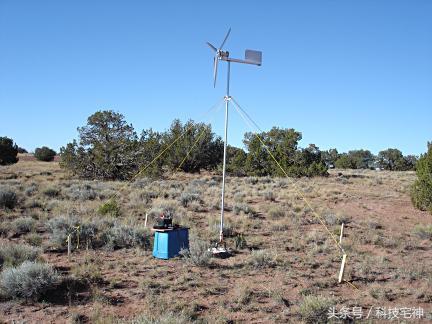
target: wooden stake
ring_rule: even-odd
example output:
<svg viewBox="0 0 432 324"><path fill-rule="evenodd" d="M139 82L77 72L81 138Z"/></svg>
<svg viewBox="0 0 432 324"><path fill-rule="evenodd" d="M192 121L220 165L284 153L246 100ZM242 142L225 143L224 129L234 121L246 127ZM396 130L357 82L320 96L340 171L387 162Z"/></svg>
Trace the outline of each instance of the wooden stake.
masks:
<svg viewBox="0 0 432 324"><path fill-rule="evenodd" d="M67 248L68 260L70 263L71 247L71 236L70 233L67 237L67 243L68 247Z"/></svg>
<svg viewBox="0 0 432 324"><path fill-rule="evenodd" d="M338 283L341 283L343 280L344 273L346 260L347 255L345 254L343 254L343 255L340 271L338 281Z"/></svg>
<svg viewBox="0 0 432 324"><path fill-rule="evenodd" d="M145 222L144 226L147 227L148 214L146 212L145 218Z"/></svg>
<svg viewBox="0 0 432 324"><path fill-rule="evenodd" d="M340 235L339 244L342 244L342 241L344 229L344 223L342 223L341 226Z"/></svg>

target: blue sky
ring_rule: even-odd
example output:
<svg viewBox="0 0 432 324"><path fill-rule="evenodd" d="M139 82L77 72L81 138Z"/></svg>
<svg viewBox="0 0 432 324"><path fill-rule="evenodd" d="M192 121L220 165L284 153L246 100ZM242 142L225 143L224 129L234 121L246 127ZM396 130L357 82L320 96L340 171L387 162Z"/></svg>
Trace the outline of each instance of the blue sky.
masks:
<svg viewBox="0 0 432 324"><path fill-rule="evenodd" d="M204 42L220 43L229 26L233 29L225 47L231 56L241 58L246 48L263 50L263 67L232 65L231 93L264 130L276 126L296 129L303 133L302 147L312 142L324 150L335 146L339 151L366 148L375 153L389 147L399 148L406 154L419 154L426 151L426 142L432 138L432 1L348 1L344 0L312 1L233 1L229 2L199 1L28 1L0 0L0 136L11 136L19 145L30 150L45 145L57 149L77 137L76 127L84 125L87 117L97 110L112 109L121 112L137 131L151 127L157 130L165 130L174 118L196 120L224 95L226 66L221 63L217 88L212 88L212 54ZM229 144L241 146L244 132L250 130L231 109ZM223 115L222 109L211 121L215 131L222 135Z"/></svg>

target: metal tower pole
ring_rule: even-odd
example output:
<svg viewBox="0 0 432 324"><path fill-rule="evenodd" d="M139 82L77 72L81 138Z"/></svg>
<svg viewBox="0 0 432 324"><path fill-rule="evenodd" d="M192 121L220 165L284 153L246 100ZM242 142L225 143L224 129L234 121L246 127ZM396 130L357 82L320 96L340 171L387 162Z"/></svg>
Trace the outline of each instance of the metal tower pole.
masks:
<svg viewBox="0 0 432 324"><path fill-rule="evenodd" d="M222 189L221 200L221 206L220 229L220 234L219 241L223 243L223 237L224 215L224 206L225 188L226 168L227 146L227 134L228 126L228 109L230 98L229 92L230 74L230 61L228 61L227 78L227 84L225 102L225 125L224 144L223 167Z"/></svg>

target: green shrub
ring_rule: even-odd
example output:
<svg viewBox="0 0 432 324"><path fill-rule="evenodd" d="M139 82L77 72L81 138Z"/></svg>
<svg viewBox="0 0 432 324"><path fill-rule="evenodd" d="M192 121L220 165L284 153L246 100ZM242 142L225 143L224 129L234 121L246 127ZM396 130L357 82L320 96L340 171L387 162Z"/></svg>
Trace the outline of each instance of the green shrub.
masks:
<svg viewBox="0 0 432 324"><path fill-rule="evenodd" d="M113 199L111 199L99 206L98 211L99 214L104 215L108 215L116 217L120 216L120 208L118 205L117 201Z"/></svg>
<svg viewBox="0 0 432 324"><path fill-rule="evenodd" d="M45 293L49 290L55 287L59 280L59 275L49 264L26 261L17 267L8 268L2 271L0 275L0 287L4 295L9 298L23 298L37 300Z"/></svg>
<svg viewBox="0 0 432 324"><path fill-rule="evenodd" d="M411 192L411 198L413 203L415 207L421 210L429 210L432 214L432 143L428 143L428 152L420 157L416 165L416 169L417 179L413 185Z"/></svg>
<svg viewBox="0 0 432 324"><path fill-rule="evenodd" d="M0 187L0 208L2 208L13 209L17 204L17 196L15 192L11 190L6 187Z"/></svg>
<svg viewBox="0 0 432 324"><path fill-rule="evenodd" d="M328 312L330 307L334 306L334 303L332 299L326 297L309 295L305 296L300 306L299 312L303 320L307 323L315 324L316 323L328 323Z"/></svg>
<svg viewBox="0 0 432 324"><path fill-rule="evenodd" d="M184 249L179 252L183 257L187 263L197 266L204 267L209 265L211 260L212 254L209 250L209 246L206 242L199 239L195 237L191 237L189 244L189 250Z"/></svg>
<svg viewBox="0 0 432 324"><path fill-rule="evenodd" d="M40 148L36 148L35 151L34 156L35 156L37 160L47 162L53 161L56 154L57 153L53 150L45 146L44 146Z"/></svg>
<svg viewBox="0 0 432 324"><path fill-rule="evenodd" d="M18 155L18 146L14 143L12 139L5 137L0 137L0 165L4 165L13 164L18 162L17 153Z"/></svg>
<svg viewBox="0 0 432 324"><path fill-rule="evenodd" d="M13 266L17 266L26 261L34 261L40 256L41 250L28 245L11 243L4 243L0 245L0 264L4 267Z"/></svg>

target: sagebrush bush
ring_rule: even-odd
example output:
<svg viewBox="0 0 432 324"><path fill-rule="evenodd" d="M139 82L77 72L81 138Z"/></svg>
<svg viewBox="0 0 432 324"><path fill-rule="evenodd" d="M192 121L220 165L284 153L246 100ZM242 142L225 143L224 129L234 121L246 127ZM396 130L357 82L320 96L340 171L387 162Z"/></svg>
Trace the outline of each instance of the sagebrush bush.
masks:
<svg viewBox="0 0 432 324"><path fill-rule="evenodd" d="M17 219L12 222L11 226L15 233L27 233L31 231L35 228L36 221L33 218L29 217L22 217Z"/></svg>
<svg viewBox="0 0 432 324"><path fill-rule="evenodd" d="M57 246L65 248L67 245L66 239L70 234L72 248L99 248L105 246L110 249L114 249L136 247L147 249L150 247L150 234L147 229L137 226L120 224L119 222L110 220L90 220L80 221L76 216L60 216L49 220L48 225L49 231L51 232L50 239Z"/></svg>
<svg viewBox="0 0 432 324"><path fill-rule="evenodd" d="M164 217L168 217L174 219L177 214L178 214L177 207L173 202L167 201L165 202L160 202L154 205L150 211L149 210L148 216L153 220L159 218L162 214L166 216Z"/></svg>
<svg viewBox="0 0 432 324"><path fill-rule="evenodd" d="M43 194L48 197L53 198L59 196L60 192L61 191L57 188L53 187L48 187L43 190Z"/></svg>
<svg viewBox="0 0 432 324"><path fill-rule="evenodd" d="M81 200L79 201L95 200L98 196L96 191L95 191L91 185L87 184L73 184L75 185L70 186L66 192L67 197L72 200Z"/></svg>
<svg viewBox="0 0 432 324"><path fill-rule="evenodd" d="M108 248L114 249L136 247L140 247L145 249L149 249L151 244L150 241L150 235L149 231L145 228L136 228L132 226L123 225L123 224L114 223L114 225L104 233L104 237L105 243Z"/></svg>
<svg viewBox="0 0 432 324"><path fill-rule="evenodd" d="M331 299L326 297L309 295L305 296L300 306L299 312L303 320L307 323L313 324L318 323L328 323L328 312L330 307L334 306L334 301Z"/></svg>
<svg viewBox="0 0 432 324"><path fill-rule="evenodd" d="M51 242L60 247L66 248L67 244L67 238L70 234L72 248L94 248L104 245L103 233L110 227L112 226L112 222L104 220L91 220L81 221L75 216L60 216L51 219L48 223L48 228L51 233L50 238Z"/></svg>
<svg viewBox="0 0 432 324"><path fill-rule="evenodd" d="M188 207L188 205L192 202L197 202L201 203L202 201L199 194L197 193L187 192L183 192L180 197L180 201L183 207Z"/></svg>
<svg viewBox="0 0 432 324"><path fill-rule="evenodd" d="M24 191L25 195L27 196L31 196L35 194L38 190L38 185L35 183L33 183L27 187Z"/></svg>
<svg viewBox="0 0 432 324"><path fill-rule="evenodd" d="M179 252L183 257L186 262L192 265L201 266L199 267L204 267L209 265L211 260L212 254L209 250L209 244L204 241L199 239L195 237L191 237L189 244L189 250L184 249Z"/></svg>
<svg viewBox="0 0 432 324"><path fill-rule="evenodd" d="M8 188L9 187L0 187L0 208L3 208L12 209L16 206L18 201L16 193Z"/></svg>
<svg viewBox="0 0 432 324"><path fill-rule="evenodd" d="M248 259L248 264L254 268L261 268L272 267L276 265L276 256L274 252L270 250L253 250L250 255Z"/></svg>
<svg viewBox="0 0 432 324"><path fill-rule="evenodd" d="M72 238L73 247L76 242L75 235L71 236L76 230L77 226L79 225L79 221L77 217L73 216L62 216L64 215L50 219L47 224L48 229L51 233L50 238L51 242L61 247L66 247L66 240L69 234Z"/></svg>
<svg viewBox="0 0 432 324"><path fill-rule="evenodd" d="M5 267L13 266L17 266L21 264L26 261L34 261L40 256L41 250L37 248L30 246L22 244L10 243L2 243L0 246L0 266Z"/></svg>
<svg viewBox="0 0 432 324"><path fill-rule="evenodd" d="M35 156L37 160L47 162L53 161L56 154L57 153L53 150L45 146L44 146L40 148L36 148L35 151L34 156Z"/></svg>
<svg viewBox="0 0 432 324"><path fill-rule="evenodd" d="M39 300L48 290L53 289L58 282L60 277L51 265L28 261L23 262L20 266L4 269L0 275L0 288L3 294L8 298L22 298L35 300Z"/></svg>
<svg viewBox="0 0 432 324"><path fill-rule="evenodd" d="M422 239L428 239L432 240L432 225L423 225L419 224L414 227L413 233Z"/></svg>
<svg viewBox="0 0 432 324"><path fill-rule="evenodd" d="M254 216L256 212L255 211L252 207L245 203L235 203L233 207L233 212L237 215L239 215L241 211L242 212L247 215L252 216Z"/></svg>

